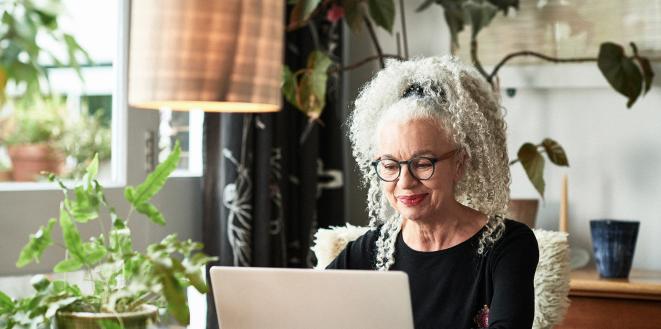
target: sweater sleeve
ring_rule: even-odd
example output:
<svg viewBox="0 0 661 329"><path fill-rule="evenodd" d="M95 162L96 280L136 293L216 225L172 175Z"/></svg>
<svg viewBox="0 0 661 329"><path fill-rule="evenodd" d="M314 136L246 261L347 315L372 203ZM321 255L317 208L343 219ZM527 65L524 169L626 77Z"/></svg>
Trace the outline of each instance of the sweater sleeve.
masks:
<svg viewBox="0 0 661 329"><path fill-rule="evenodd" d="M370 230L354 241L349 242L344 249L325 269L363 269L367 270L374 269L374 261L375 257L374 253L377 231L373 230Z"/></svg>
<svg viewBox="0 0 661 329"><path fill-rule="evenodd" d="M506 228L512 230L502 238L495 247L492 267L493 293L489 314L489 329L516 329L531 328L533 323L535 308L534 276L539 256L539 252L536 238L532 230L523 224L517 223Z"/></svg>

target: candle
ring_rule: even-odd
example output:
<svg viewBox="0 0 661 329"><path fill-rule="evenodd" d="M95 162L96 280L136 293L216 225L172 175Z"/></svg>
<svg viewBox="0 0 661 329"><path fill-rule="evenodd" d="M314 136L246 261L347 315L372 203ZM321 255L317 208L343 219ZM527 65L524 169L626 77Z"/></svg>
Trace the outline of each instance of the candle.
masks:
<svg viewBox="0 0 661 329"><path fill-rule="evenodd" d="M565 174L563 177L561 189L560 211L559 226L559 231L568 233L569 226L568 225L568 176Z"/></svg>

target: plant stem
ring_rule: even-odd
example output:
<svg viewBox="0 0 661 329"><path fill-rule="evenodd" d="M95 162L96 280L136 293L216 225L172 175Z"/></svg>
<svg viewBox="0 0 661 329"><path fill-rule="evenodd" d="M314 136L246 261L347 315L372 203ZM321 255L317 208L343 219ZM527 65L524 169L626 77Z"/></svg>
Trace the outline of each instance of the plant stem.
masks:
<svg viewBox="0 0 661 329"><path fill-rule="evenodd" d="M341 66L339 65L335 66L329 70L329 73L336 73L341 71L345 71L355 69L371 61L378 59L391 58L396 59L403 60L402 56L390 54L383 54L381 55L375 55L367 57L359 61L349 65L345 66Z"/></svg>
<svg viewBox="0 0 661 329"><path fill-rule="evenodd" d="M310 20L307 25L309 29L310 33L315 49L322 49L317 30L316 25L314 21Z"/></svg>
<svg viewBox="0 0 661 329"><path fill-rule="evenodd" d="M489 84L497 74L500 68L508 61L516 57L526 56L530 56L539 58L550 62L557 63L573 63L592 62L596 62L598 58L592 57L563 58L558 58L545 55L537 52L531 51L521 51L512 53L503 58L494 68L491 74L486 77Z"/></svg>
<svg viewBox="0 0 661 329"><path fill-rule="evenodd" d="M407 61L409 57L409 52L407 38L407 33L405 17L404 6L404 0L399 0L400 6L400 11L401 23L402 31L403 45L404 57Z"/></svg>
<svg viewBox="0 0 661 329"><path fill-rule="evenodd" d="M127 213L126 221L126 225L128 225L129 224L130 218L135 209L132 205L131 207L128 214Z"/></svg>
<svg viewBox="0 0 661 329"><path fill-rule="evenodd" d="M368 30L369 34L379 58L381 68L385 68L385 63L383 59L383 52L381 47L376 36L374 28L371 22L367 16L363 15L363 19L366 26Z"/></svg>
<svg viewBox="0 0 661 329"><path fill-rule="evenodd" d="M560 58L548 56L534 51L530 51L526 50L512 53L507 55L496 65L491 73L487 73L481 64L478 57L478 47L476 39L472 39L471 42L470 53L472 62L478 71L492 87L494 86L493 81L501 67L505 65L510 60L516 57L530 56L539 58L549 62L558 63L573 63L596 62L598 58L592 57Z"/></svg>
<svg viewBox="0 0 661 329"><path fill-rule="evenodd" d="M138 306L144 304L151 299L155 298L153 297L158 297L158 295L154 294L154 293L150 291L141 296L130 304L128 306L127 312Z"/></svg>
<svg viewBox="0 0 661 329"><path fill-rule="evenodd" d="M492 86L493 87L492 81L490 79L489 74L485 71L480 62L478 56L478 49L477 40L474 38L472 38L470 44L470 53L473 64L481 75L485 78L487 82L489 82Z"/></svg>

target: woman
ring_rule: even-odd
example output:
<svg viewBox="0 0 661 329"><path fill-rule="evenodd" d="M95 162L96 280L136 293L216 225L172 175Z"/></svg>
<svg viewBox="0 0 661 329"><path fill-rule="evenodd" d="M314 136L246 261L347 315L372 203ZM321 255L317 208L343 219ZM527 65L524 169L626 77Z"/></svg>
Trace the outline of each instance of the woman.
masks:
<svg viewBox="0 0 661 329"><path fill-rule="evenodd" d="M508 201L510 179L505 134L505 125L498 101L478 73L449 56L389 63L362 91L355 103L355 109L350 121L350 137L354 154L369 190L368 203L371 230L353 242L327 267L334 269L358 269L399 270L407 273L409 278L415 328L531 328L534 314L534 275L538 259L538 246L533 232L526 225L504 218Z"/></svg>

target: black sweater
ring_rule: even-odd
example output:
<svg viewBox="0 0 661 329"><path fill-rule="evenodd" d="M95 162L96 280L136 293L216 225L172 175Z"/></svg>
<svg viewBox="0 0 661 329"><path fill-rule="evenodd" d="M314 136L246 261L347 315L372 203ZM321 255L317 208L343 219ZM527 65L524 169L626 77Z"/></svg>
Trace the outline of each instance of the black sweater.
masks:
<svg viewBox="0 0 661 329"><path fill-rule="evenodd" d="M415 328L483 328L488 312L488 328L510 329L531 328L534 315L534 275L538 260L538 244L533 232L526 225L510 220L506 220L506 228L501 238L482 255L477 255L477 249L482 230L466 241L447 249L431 252L422 252L411 249L404 243L401 233L397 237L395 252L395 262L391 269L408 273ZM332 269L375 269L376 240L379 230L372 230L350 243L327 268Z"/></svg>

